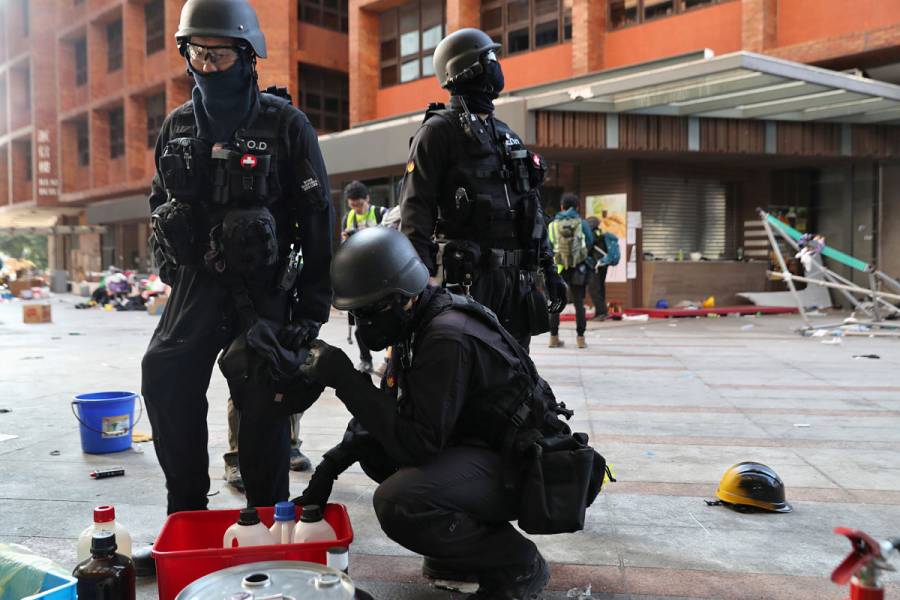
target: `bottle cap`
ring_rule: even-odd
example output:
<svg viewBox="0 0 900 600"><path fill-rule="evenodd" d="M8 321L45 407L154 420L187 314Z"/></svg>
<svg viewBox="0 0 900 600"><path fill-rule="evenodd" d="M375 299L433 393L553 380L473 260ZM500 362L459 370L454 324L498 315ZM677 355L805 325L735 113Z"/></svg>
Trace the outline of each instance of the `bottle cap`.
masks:
<svg viewBox="0 0 900 600"><path fill-rule="evenodd" d="M95 507L93 513L93 519L95 523L100 523L111 522L115 520L115 510L113 506L109 505Z"/></svg>
<svg viewBox="0 0 900 600"><path fill-rule="evenodd" d="M256 508L247 508L245 509L241 509L239 518L238 523L240 525L254 525L260 523L260 520Z"/></svg>
<svg viewBox="0 0 900 600"><path fill-rule="evenodd" d="M302 522L318 522L323 520L323 513L320 506L311 504L303 507L300 520Z"/></svg>
<svg viewBox="0 0 900 600"><path fill-rule="evenodd" d="M346 571L349 566L349 555L347 547L332 547L327 549L326 565L330 567L342 571Z"/></svg>
<svg viewBox="0 0 900 600"><path fill-rule="evenodd" d="M275 504L275 515L274 517L276 521L293 521L296 517L296 506L293 502L287 501L283 501Z"/></svg>
<svg viewBox="0 0 900 600"><path fill-rule="evenodd" d="M91 542L91 553L94 555L105 555L114 553L117 548L116 542L115 533L111 531L106 530L96 532L93 534Z"/></svg>

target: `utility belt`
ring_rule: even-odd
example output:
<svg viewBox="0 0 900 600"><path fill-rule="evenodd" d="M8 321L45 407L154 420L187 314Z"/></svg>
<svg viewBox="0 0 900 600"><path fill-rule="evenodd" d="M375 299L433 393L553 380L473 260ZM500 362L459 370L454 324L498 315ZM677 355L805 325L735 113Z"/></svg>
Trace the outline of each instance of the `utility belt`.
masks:
<svg viewBox="0 0 900 600"><path fill-rule="evenodd" d="M537 255L535 251L522 249L507 250L498 248L484 248L475 241L460 239L455 239L447 242L443 249L442 262L444 273L444 280L448 283L467 287L471 285L482 270L491 270L509 268L530 271L538 271Z"/></svg>

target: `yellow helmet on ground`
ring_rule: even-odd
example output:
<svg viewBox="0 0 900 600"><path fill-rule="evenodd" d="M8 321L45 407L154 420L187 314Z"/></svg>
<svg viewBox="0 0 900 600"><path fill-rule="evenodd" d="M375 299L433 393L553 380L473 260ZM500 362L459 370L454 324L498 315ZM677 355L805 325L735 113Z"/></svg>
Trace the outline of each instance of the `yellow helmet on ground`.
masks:
<svg viewBox="0 0 900 600"><path fill-rule="evenodd" d="M764 464L753 462L743 462L730 467L723 476L716 493L717 498L723 503L738 509L750 507L781 513L792 512L792 506L786 502L784 483L774 470Z"/></svg>

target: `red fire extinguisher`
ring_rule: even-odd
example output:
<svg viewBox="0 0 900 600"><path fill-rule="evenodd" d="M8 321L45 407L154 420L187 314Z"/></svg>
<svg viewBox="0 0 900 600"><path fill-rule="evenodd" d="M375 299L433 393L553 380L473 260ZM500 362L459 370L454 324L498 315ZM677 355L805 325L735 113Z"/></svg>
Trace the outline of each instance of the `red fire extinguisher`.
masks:
<svg viewBox="0 0 900 600"><path fill-rule="evenodd" d="M839 585L845 585L849 582L850 594L846 600L884 600L884 589L878 580L881 572L895 570L886 560L894 550L900 550L900 538L884 541L876 540L864 532L838 526L834 531L838 534L846 536L850 540L853 550L833 572L831 578L833 582Z"/></svg>

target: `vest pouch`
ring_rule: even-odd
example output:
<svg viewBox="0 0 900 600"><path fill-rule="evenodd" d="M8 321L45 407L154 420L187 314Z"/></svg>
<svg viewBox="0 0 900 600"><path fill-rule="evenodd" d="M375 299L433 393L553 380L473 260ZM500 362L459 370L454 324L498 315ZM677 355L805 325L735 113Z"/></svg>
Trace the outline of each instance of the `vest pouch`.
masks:
<svg viewBox="0 0 900 600"><path fill-rule="evenodd" d="M240 154L230 150L225 165L227 175L225 184L227 200L226 204L247 204L259 206L266 206L271 204L274 200L271 194L269 183L270 172L273 167L271 154Z"/></svg>
<svg viewBox="0 0 900 600"><path fill-rule="evenodd" d="M228 211L223 220L219 243L224 260L226 272L249 278L266 278L272 271L278 260L277 230L274 218L269 210L263 207Z"/></svg>
<svg viewBox="0 0 900 600"><path fill-rule="evenodd" d="M594 450L586 444L587 436L581 433L571 434L564 433L538 441L528 450L525 460L518 524L523 531L530 534L551 534L575 532L583 529L587 507L594 497L588 499L594 468Z"/></svg>
<svg viewBox="0 0 900 600"><path fill-rule="evenodd" d="M442 260L446 283L468 286L473 283L477 275L477 271L482 259L481 250L477 243L465 240L452 240L444 246Z"/></svg>
<svg viewBox="0 0 900 600"><path fill-rule="evenodd" d="M183 201L189 201L202 199L207 191L210 150L210 144L201 139L181 137L170 140L164 147L158 162L159 172L168 195Z"/></svg>
<svg viewBox="0 0 900 600"><path fill-rule="evenodd" d="M196 249L192 223L192 213L190 205L173 199L157 207L151 215L151 225L158 251L164 256L166 262L175 266L193 264L196 257Z"/></svg>
<svg viewBox="0 0 900 600"><path fill-rule="evenodd" d="M518 222L519 226L519 240L522 245L526 247L533 248L535 243L539 243L543 237L546 226L543 210L538 192L533 190L524 196L522 200L522 215Z"/></svg>

